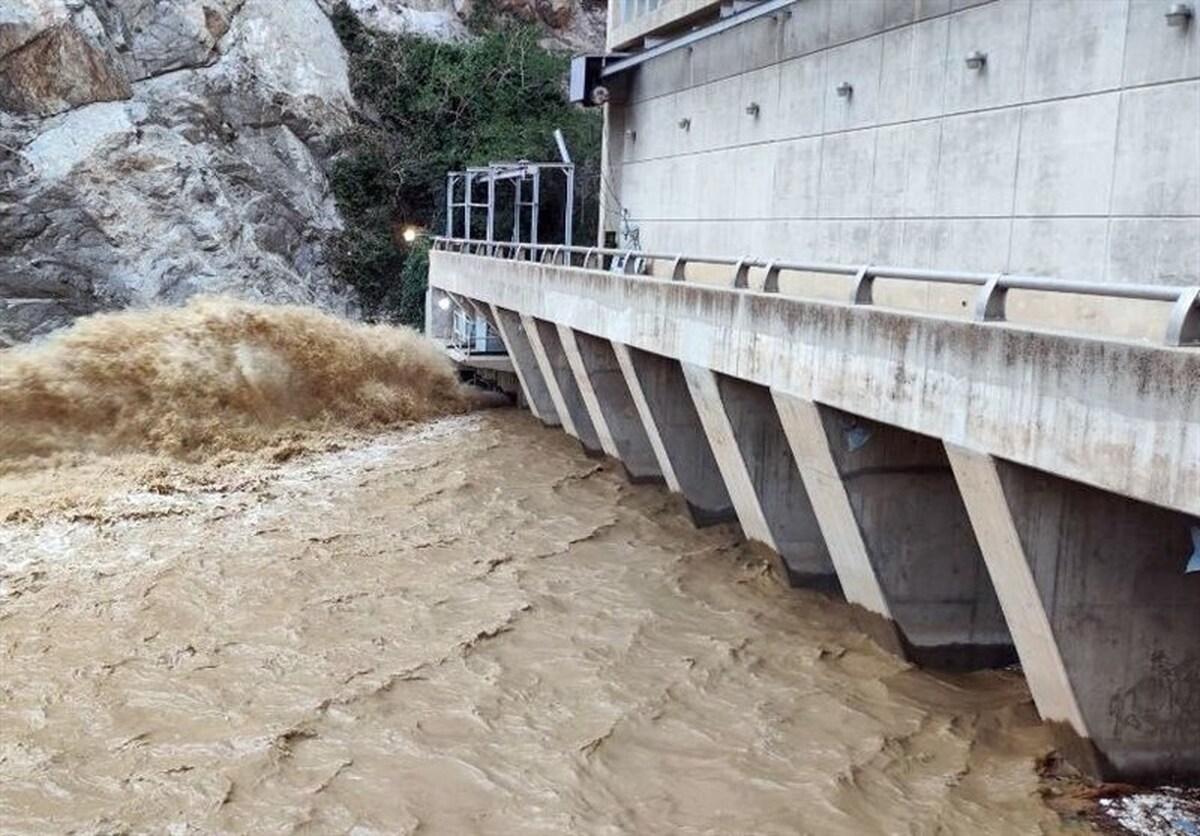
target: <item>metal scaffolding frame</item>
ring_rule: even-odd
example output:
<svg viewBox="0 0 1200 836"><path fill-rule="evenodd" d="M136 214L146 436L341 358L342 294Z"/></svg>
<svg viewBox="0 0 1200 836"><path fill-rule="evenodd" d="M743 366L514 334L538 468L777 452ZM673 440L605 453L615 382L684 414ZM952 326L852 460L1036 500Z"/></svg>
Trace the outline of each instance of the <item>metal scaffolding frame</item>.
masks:
<svg viewBox="0 0 1200 836"><path fill-rule="evenodd" d="M563 162L495 162L485 166L470 167L447 174L446 197L446 237L472 238L472 210L486 209L486 242L495 242L498 186L505 183L513 183L514 209L511 242L537 244L543 172L563 172L565 189L563 228L563 245L573 245L574 195L575 166L563 149ZM486 200L481 202L474 198L479 185L486 185ZM461 212L462 232L457 236L455 218Z"/></svg>

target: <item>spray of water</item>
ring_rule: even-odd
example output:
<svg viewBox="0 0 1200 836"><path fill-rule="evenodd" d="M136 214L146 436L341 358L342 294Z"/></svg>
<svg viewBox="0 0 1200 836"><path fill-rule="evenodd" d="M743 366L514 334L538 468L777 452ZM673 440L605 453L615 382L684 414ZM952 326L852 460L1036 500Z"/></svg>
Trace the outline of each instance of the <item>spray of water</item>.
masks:
<svg viewBox="0 0 1200 836"><path fill-rule="evenodd" d="M424 420L470 408L471 396L457 381L450 363L435 346L410 329L354 324L305 307L264 305L210 297L195 299L182 308L129 311L91 316L39 343L0 352L0 462L69 451L108 452L149 451L196 459L222 450L253 450L290 433L344 429L365 430Z"/></svg>

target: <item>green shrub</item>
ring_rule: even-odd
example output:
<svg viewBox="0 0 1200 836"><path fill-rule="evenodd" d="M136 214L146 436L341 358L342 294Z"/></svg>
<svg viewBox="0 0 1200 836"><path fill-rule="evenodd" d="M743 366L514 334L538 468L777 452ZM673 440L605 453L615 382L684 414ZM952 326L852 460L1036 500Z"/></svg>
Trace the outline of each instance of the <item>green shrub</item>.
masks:
<svg viewBox="0 0 1200 836"><path fill-rule="evenodd" d="M342 148L333 165L331 184L347 226L333 250L337 273L359 291L366 317L422 325L428 258L425 248L405 245L400 235L408 225L440 234L445 226L445 172L499 160L557 160L553 129L561 128L577 165L575 227L578 240L595 233L601 127L598 114L569 104L565 95L568 58L541 48L536 28L506 24L493 17L492 28L465 44L443 44L411 36L394 36L367 30L343 1L333 12L334 27L349 53L352 88L364 114L342 140ZM540 239L560 241L563 191L550 176L543 179Z"/></svg>

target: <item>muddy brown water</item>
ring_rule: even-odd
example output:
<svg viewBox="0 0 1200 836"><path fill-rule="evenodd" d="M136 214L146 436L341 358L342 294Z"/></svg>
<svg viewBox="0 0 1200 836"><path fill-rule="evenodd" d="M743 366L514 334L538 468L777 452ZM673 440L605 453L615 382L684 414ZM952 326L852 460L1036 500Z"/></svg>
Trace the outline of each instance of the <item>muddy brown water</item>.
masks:
<svg viewBox="0 0 1200 836"><path fill-rule="evenodd" d="M847 607L815 593L783 589L731 525L696 531L663 488L626 484L614 463L587 459L574 441L513 409L440 419L403 432L351 437L313 452L230 458L200 467L131 457L91 458L0 478L0 696L0 832L638 834L1009 834L1085 832L1046 807L1035 764L1052 746L1019 673L936 675L906 665L855 630Z"/></svg>

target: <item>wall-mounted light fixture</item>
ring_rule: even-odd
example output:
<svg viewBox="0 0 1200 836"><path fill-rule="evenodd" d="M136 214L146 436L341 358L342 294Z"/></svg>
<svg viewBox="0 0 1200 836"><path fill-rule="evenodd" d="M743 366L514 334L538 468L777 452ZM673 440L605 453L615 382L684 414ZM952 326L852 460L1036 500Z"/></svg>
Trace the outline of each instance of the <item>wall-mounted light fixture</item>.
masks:
<svg viewBox="0 0 1200 836"><path fill-rule="evenodd" d="M1185 28L1189 25L1194 13L1192 7L1186 3L1174 3L1165 14L1165 16L1168 26L1174 27Z"/></svg>
<svg viewBox="0 0 1200 836"><path fill-rule="evenodd" d="M853 91L853 86L848 82L845 81L837 86L836 90L837 96L844 98L851 98Z"/></svg>
<svg viewBox="0 0 1200 836"><path fill-rule="evenodd" d="M636 130L632 129L627 129L625 132L626 137L631 141L636 141L637 135Z"/></svg>
<svg viewBox="0 0 1200 836"><path fill-rule="evenodd" d="M685 131L690 131L691 123L691 118L685 117L678 121L678 127Z"/></svg>
<svg viewBox="0 0 1200 836"><path fill-rule="evenodd" d="M745 109L746 114L754 118L758 117L760 112L760 108L757 102L751 102Z"/></svg>
<svg viewBox="0 0 1200 836"><path fill-rule="evenodd" d="M980 70L986 65L987 59L986 53L977 50L968 54L965 58L966 65L969 69L976 70Z"/></svg>

